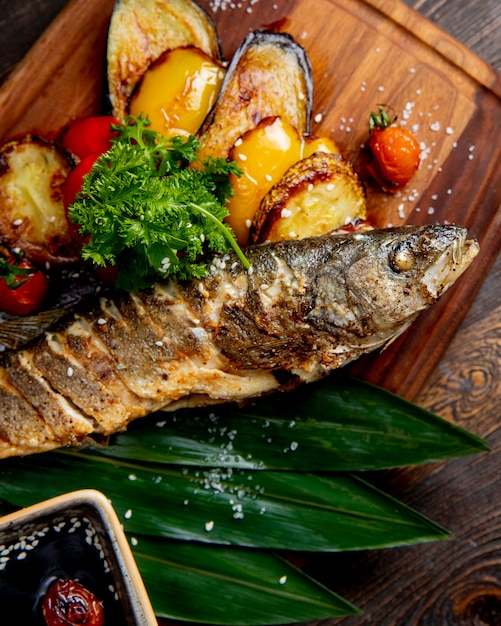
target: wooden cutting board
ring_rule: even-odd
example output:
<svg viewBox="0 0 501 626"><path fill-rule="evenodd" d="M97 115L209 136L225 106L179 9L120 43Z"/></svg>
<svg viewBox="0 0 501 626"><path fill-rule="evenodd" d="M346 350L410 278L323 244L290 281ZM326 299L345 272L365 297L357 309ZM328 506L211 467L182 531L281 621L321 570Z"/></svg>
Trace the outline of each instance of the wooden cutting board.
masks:
<svg viewBox="0 0 501 626"><path fill-rule="evenodd" d="M228 60L250 29L269 28L289 32L307 50L313 67L315 89L312 134L332 136L349 159L357 166L367 134L369 113L380 104L390 105L414 132L423 146L423 164L407 189L397 196L388 196L369 186L369 210L372 221L379 226L404 223L453 222L468 227L470 234L480 240L481 252L470 269L440 302L419 318L409 331L382 354L366 357L354 366L353 372L412 400L435 365L476 295L501 246L501 75L470 51L399 0L243 0L231 3L227 0L199 0L216 22L225 56ZM33 130L51 138L74 117L106 111L105 49L107 27L114 0L72 0L56 19L0 89L0 141Z"/></svg>

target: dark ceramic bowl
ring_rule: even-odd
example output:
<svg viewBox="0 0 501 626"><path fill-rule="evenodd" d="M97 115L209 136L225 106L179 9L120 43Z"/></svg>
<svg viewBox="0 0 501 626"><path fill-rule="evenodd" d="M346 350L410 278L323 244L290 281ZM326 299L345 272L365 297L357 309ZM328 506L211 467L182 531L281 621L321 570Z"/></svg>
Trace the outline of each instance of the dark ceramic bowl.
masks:
<svg viewBox="0 0 501 626"><path fill-rule="evenodd" d="M99 610L104 617L104 624L114 626L157 626L157 622L136 564L117 516L110 502L102 493L92 490L81 490L57 497L0 518L0 598L2 623L46 626L42 608L60 584L83 588L100 604ZM65 596L60 602L59 609L69 610ZM76 604L78 610L84 610Z"/></svg>

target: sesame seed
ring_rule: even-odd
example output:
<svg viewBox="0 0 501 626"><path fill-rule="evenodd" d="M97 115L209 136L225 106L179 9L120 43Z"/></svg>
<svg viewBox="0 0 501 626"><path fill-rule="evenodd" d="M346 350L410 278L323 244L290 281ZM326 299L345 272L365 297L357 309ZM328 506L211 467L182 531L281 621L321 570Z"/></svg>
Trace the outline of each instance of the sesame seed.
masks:
<svg viewBox="0 0 501 626"><path fill-rule="evenodd" d="M125 512L124 517L126 519L130 519L132 516L132 511L133 510L129 509Z"/></svg>
<svg viewBox="0 0 501 626"><path fill-rule="evenodd" d="M279 583L282 585L284 585L287 581L287 576L285 575L283 576L279 579Z"/></svg>
<svg viewBox="0 0 501 626"><path fill-rule="evenodd" d="M214 527L214 520L213 522L212 520L205 523L205 531L208 532L212 531Z"/></svg>
<svg viewBox="0 0 501 626"><path fill-rule="evenodd" d="M314 120L316 123L320 123L321 122L323 118L323 114L321 113L319 113L315 115Z"/></svg>
<svg viewBox="0 0 501 626"><path fill-rule="evenodd" d="M106 324L106 320L104 318L100 318L97 320L97 324L100 325L104 325Z"/></svg>
<svg viewBox="0 0 501 626"><path fill-rule="evenodd" d="M72 377L74 373L74 371L72 367L68 367L67 370L67 375L68 377Z"/></svg>

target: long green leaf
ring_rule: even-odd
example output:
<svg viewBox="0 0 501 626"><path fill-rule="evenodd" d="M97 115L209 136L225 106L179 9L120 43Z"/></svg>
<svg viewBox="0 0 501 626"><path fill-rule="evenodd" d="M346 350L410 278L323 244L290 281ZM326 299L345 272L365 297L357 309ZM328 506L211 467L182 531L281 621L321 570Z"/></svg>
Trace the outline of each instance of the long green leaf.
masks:
<svg viewBox="0 0 501 626"><path fill-rule="evenodd" d="M114 437L110 446L102 450L104 455L122 458L203 466L310 471L359 471L380 469L442 460L488 450L484 441L439 417L380 388L352 378L332 376L320 382L304 386L292 393L280 393L254 401L243 407L229 405L156 414L153 418L132 425L127 432Z"/></svg>
<svg viewBox="0 0 501 626"><path fill-rule="evenodd" d="M127 530L131 532L205 542L291 550L328 551L387 547L440 539L447 536L447 532L423 516L376 489L360 479L347 474L322 475L282 472L210 469L205 471L196 468L134 463L68 452L56 452L2 463L0 474L0 497L21 507L68 491L89 487L100 490L111 499Z"/></svg>
<svg viewBox="0 0 501 626"><path fill-rule="evenodd" d="M212 624L241 625L277 624L358 614L358 610L342 598L316 582L275 554L261 551L172 541L136 535L132 549L154 609L157 616Z"/></svg>

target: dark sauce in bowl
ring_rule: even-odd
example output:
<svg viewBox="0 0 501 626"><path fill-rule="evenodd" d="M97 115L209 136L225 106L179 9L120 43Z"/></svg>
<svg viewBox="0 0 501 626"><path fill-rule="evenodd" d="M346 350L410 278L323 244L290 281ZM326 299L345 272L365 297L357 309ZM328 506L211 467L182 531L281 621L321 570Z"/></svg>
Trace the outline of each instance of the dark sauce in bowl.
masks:
<svg viewBox="0 0 501 626"><path fill-rule="evenodd" d="M113 560L113 553L106 549L106 536L90 515L64 515L27 524L17 529L15 535L9 536L5 533L0 534L0 590L1 622L29 626L46 626L42 608L43 600L51 584L57 579L77 581L97 598L102 605L105 625L120 626L135 623L128 619L128 608L119 574L119 565Z"/></svg>

